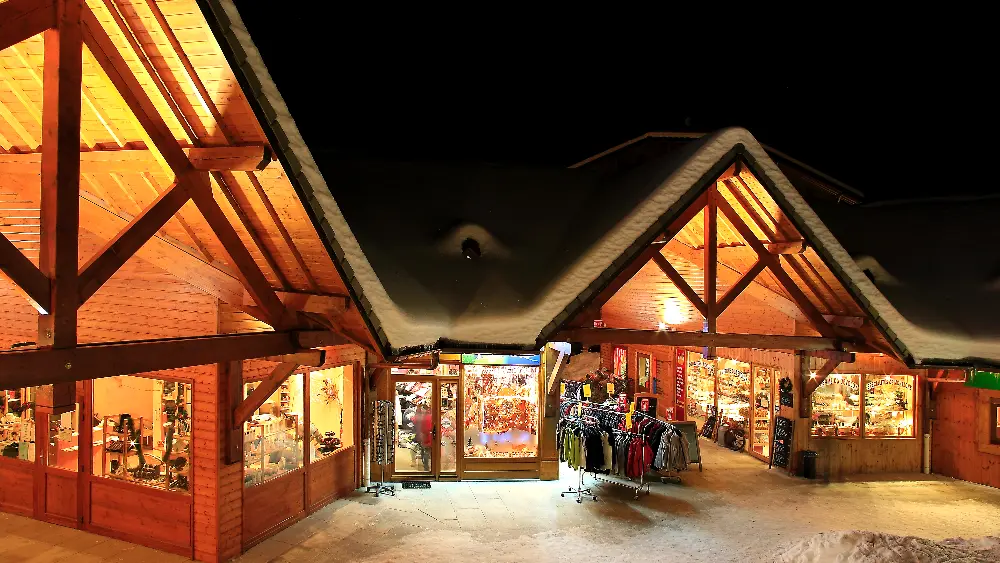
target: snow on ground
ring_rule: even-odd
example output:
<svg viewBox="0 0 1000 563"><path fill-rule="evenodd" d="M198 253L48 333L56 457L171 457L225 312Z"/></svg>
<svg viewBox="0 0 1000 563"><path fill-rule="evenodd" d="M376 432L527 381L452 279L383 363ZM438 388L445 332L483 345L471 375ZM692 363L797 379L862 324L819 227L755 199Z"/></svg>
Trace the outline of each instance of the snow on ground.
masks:
<svg viewBox="0 0 1000 563"><path fill-rule="evenodd" d="M995 539L968 544L946 538L1000 536L1000 490L934 476L911 475L903 479L883 478L858 482L825 483L793 478L750 457L701 441L705 470L685 472L683 485L654 483L651 494L634 501L630 489L585 481L600 497L580 504L558 494L576 483L576 474L563 467L559 482L483 482L433 483L431 490L399 490L396 497L375 498L360 494L337 501L244 554L241 563L285 561L436 562L573 562L690 562L723 563L853 561L963 562L1000 561L992 551ZM911 556L893 554L893 544L916 549Z"/></svg>
<svg viewBox="0 0 1000 563"><path fill-rule="evenodd" d="M777 561L792 563L895 563L923 562L946 563L994 563L1000 560L1000 537L987 537L970 540L955 538L938 541L915 537L867 532L841 532L821 533L784 547L775 554Z"/></svg>

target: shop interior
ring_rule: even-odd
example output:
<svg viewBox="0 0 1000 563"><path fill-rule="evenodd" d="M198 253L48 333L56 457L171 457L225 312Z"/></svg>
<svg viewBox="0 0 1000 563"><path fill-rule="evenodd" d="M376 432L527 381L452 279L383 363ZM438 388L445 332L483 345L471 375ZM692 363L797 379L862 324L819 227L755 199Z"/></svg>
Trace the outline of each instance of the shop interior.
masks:
<svg viewBox="0 0 1000 563"><path fill-rule="evenodd" d="M353 380L350 366L340 366L327 369L290 375L244 425L244 485L250 487L262 484L302 468L308 463L317 463L354 444ZM257 386L257 381L244 384L244 396L249 396Z"/></svg>

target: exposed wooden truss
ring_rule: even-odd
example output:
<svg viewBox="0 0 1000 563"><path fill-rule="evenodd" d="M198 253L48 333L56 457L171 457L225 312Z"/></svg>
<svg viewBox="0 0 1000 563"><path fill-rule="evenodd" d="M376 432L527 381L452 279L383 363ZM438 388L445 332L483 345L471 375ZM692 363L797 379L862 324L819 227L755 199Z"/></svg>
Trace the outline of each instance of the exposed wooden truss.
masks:
<svg viewBox="0 0 1000 563"><path fill-rule="evenodd" d="M16 0L0 4L0 30L4 41L21 41L27 37L5 24L9 21L43 22L45 57L43 69L44 104L38 117L30 111L32 101L12 84L16 99L41 121L42 153L0 154L0 175L41 175L39 264L37 268L10 240L0 234L0 268L43 314L39 326L38 348L0 354L0 388L70 383L78 380L253 358L297 354L295 364L322 362L322 355L302 349L360 341L377 354L368 336L334 324L327 315L349 311L343 296L323 305L324 312L298 312L294 304L309 305L309 300L285 306L244 241L249 237L284 288L292 288L254 229L256 225L220 171L250 173L265 168L271 159L265 146L183 147L91 8L78 0L59 0L54 4ZM279 332L245 335L78 346L76 336L77 310L134 255L151 255L151 262L190 280L190 273L166 263L184 262L211 282L227 277L242 287L210 290L274 327ZM81 152L81 113L87 90L82 82L84 44L132 116L147 148ZM107 209L104 192L96 200L79 189L84 174L110 174L130 201L126 206L139 212L133 217L122 217L120 208ZM98 219L87 228L102 234L108 242L79 269L78 244L81 219ZM188 216L182 226L201 252L189 252L162 234L166 224L174 217L180 222L186 205ZM207 262L220 247L235 269L230 275ZM214 192L213 179L233 211L223 208ZM202 242L207 232L220 244L211 251ZM136 52L152 76L156 71L140 48ZM173 183L162 190L156 186L162 176L173 177ZM269 200L265 206L275 224L281 221ZM283 240L293 247L293 237L282 225ZM199 91L208 92L195 76L188 76ZM305 261L296 249L296 263L306 269ZM194 228L190 222L200 211L201 224ZM260 183L255 184L262 200L268 197ZM306 272L310 287L318 287L316 281ZM33 6L47 8L44 19ZM113 216L121 225L107 227ZM244 304L246 293L254 303ZM244 235L233 226L236 219ZM19 51L18 60L28 61Z"/></svg>
<svg viewBox="0 0 1000 563"><path fill-rule="evenodd" d="M693 332L670 332L658 339L654 333L641 337L642 342L681 342L705 347L704 353L712 355L714 345L730 347L741 341L738 335L719 335L717 321L744 292L779 310L799 323L791 334L808 334L814 330L820 335L820 340L794 340L798 335L782 341L768 341L752 335L753 344L743 341L746 347L770 348L779 342L779 349L885 352L878 334L873 330L862 309L852 302L845 303L828 278L832 276L803 238L780 214L765 195L758 195L750 185L762 190L756 179L739 162L710 185L695 204L686 209L663 235L641 254L580 314L566 327L590 327L589 318L600 318L601 307L651 260L670 282L669 292L677 291L703 319L702 331L705 337L695 337ZM631 307L639 296L630 294L618 307ZM607 338L621 338L613 333L602 331L592 333ZM638 284L652 283L648 270ZM701 285L694 285L684 276L691 276ZM664 292L666 300L677 299ZM716 344L722 338L727 344Z"/></svg>
<svg viewBox="0 0 1000 563"><path fill-rule="evenodd" d="M30 37L38 34L54 26L56 17L55 3L51 0L9 0L0 5L0 50L5 49Z"/></svg>
<svg viewBox="0 0 1000 563"><path fill-rule="evenodd" d="M271 160L269 149L263 146L237 146L233 147L203 147L182 149L194 170L209 171L246 171L263 170ZM79 152L81 172L93 174L118 173L138 174L160 172L162 167L153 151L142 149L124 149ZM15 153L11 154L0 154L0 174L39 174L41 167L41 153Z"/></svg>
<svg viewBox="0 0 1000 563"><path fill-rule="evenodd" d="M786 350L874 352L866 344L823 337L741 334L621 329L570 328L557 332L552 340L558 340L596 344L600 343L646 345L747 348Z"/></svg>
<svg viewBox="0 0 1000 563"><path fill-rule="evenodd" d="M0 389L62 383L137 373L296 353L303 349L348 344L345 339L332 331L311 331L262 332L256 333L82 345L73 348L59 349L45 348L0 352Z"/></svg>
<svg viewBox="0 0 1000 563"><path fill-rule="evenodd" d="M267 377L259 383L252 393L237 406L232 412L232 422L234 426L247 421L267 400L280 386L300 365L295 362L284 362L277 365Z"/></svg>

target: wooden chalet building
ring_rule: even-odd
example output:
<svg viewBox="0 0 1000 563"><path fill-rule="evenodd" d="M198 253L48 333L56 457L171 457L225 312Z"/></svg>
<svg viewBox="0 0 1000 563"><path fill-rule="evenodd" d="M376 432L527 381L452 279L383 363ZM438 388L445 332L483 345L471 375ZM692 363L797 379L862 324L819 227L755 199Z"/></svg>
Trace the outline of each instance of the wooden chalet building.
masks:
<svg viewBox="0 0 1000 563"><path fill-rule="evenodd" d="M990 389L1000 362L1000 340L983 316L996 309L996 271L972 268L965 284L935 285L946 306L928 303L925 268L906 268L890 231L879 249L851 221L905 220L913 212L864 209L861 194L731 128L708 135L648 135L566 169L544 170L314 159L291 118L307 119L309 108L287 108L230 0L6 0L0 8L0 347L0 509L211 561L227 560L348 491L381 479L557 478L559 466L555 437L561 375L578 343L601 352L601 362L636 395L655 399L660 418L705 420L713 412L746 429L748 454L770 461L777 415L792 421L791 471L803 449L820 452L820 470L830 475L934 471L1000 487L1000 391ZM391 446L383 450L375 426L391 430ZM394 206L381 205L384 188L401 195ZM968 303L983 304L967 319Z"/></svg>

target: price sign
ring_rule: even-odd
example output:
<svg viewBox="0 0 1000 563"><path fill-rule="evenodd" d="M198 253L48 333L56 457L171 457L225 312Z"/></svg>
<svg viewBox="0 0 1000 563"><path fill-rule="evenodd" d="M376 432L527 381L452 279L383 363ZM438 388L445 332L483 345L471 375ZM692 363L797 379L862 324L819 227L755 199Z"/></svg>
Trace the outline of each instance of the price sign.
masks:
<svg viewBox="0 0 1000 563"><path fill-rule="evenodd" d="M607 391L609 395L614 394L614 389L615 391L614 384L612 383L607 383Z"/></svg>
<svg viewBox="0 0 1000 563"><path fill-rule="evenodd" d="M566 384L564 383L560 383L560 395L565 395L566 391Z"/></svg>
<svg viewBox="0 0 1000 563"><path fill-rule="evenodd" d="M583 394L585 398L590 398L592 394L591 388L591 384L584 384L583 389Z"/></svg>
<svg viewBox="0 0 1000 563"><path fill-rule="evenodd" d="M681 421L685 420L686 398L686 351L677 348L674 362L675 372L675 408L676 420Z"/></svg>

